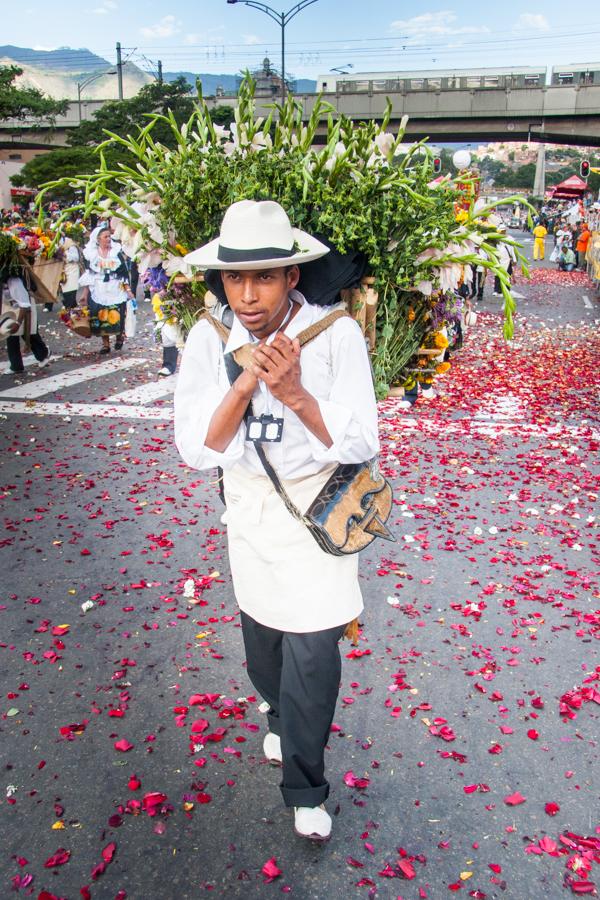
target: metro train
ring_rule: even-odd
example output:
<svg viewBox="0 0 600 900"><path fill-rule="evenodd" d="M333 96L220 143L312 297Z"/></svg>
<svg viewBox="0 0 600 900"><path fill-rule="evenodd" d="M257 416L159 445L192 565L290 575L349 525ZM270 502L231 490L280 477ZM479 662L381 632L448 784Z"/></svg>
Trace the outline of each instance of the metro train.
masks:
<svg viewBox="0 0 600 900"><path fill-rule="evenodd" d="M499 89L541 89L547 85L576 87L600 84L600 63L559 66L553 66L549 74L546 68L526 66L518 67L500 67L474 70L468 69L420 71L371 72L347 74L330 74L319 76L317 80L317 91L325 93L372 93L428 91Z"/></svg>

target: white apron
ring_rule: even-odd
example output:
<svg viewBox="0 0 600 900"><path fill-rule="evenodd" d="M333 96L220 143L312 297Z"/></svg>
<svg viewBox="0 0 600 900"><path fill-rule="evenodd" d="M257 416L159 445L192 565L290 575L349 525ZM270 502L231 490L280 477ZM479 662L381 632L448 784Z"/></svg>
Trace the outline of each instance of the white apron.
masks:
<svg viewBox="0 0 600 900"><path fill-rule="evenodd" d="M224 486L227 509L225 519L228 530L229 555L235 594L240 608L259 623L281 631L303 633L329 629L349 622L361 613L363 605L358 579L359 554L337 557L324 552L318 545L306 527L290 514L267 476L252 474L238 465L224 472ZM331 465L315 475L282 482L289 495L300 510L305 511L336 467Z"/></svg>

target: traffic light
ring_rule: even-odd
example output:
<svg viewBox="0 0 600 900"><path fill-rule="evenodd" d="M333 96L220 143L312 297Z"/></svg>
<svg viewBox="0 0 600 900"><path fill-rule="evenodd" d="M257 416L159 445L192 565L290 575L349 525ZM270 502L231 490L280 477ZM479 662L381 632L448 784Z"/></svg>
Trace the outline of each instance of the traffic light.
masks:
<svg viewBox="0 0 600 900"><path fill-rule="evenodd" d="M582 160L580 164L580 174L581 178L587 179L590 174L590 162L587 160Z"/></svg>
<svg viewBox="0 0 600 900"><path fill-rule="evenodd" d="M433 157L433 172L437 175L441 173L442 165L442 161L441 157ZM589 163L588 166L589 169Z"/></svg>

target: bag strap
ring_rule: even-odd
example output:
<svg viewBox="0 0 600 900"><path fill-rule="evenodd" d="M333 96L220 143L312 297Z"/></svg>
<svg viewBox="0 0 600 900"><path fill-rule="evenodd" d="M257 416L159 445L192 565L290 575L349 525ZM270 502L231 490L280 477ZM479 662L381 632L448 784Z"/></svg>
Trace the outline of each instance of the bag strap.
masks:
<svg viewBox="0 0 600 900"><path fill-rule="evenodd" d="M256 442L254 446L259 459L267 475L271 481L275 490L292 516L301 523L311 529L312 524L300 511L290 498L279 478L275 470L269 461L261 444Z"/></svg>
<svg viewBox="0 0 600 900"><path fill-rule="evenodd" d="M269 461L263 447L259 442L255 442L254 447L260 461L275 490L292 516L307 527L311 528L311 523L300 511L288 495L277 473ZM328 328L341 317L350 317L346 310L339 309L333 311L317 322L300 332L297 336L301 346L307 344ZM238 351L224 354L224 362L228 377L231 384L235 381L243 369L243 362L237 356ZM225 345L231 330L205 310L198 315L197 319L204 318L212 325ZM251 400L244 415L244 420L253 414ZM252 345L244 345L240 350L249 349Z"/></svg>
<svg viewBox="0 0 600 900"><path fill-rule="evenodd" d="M350 314L344 309L337 309L300 332L296 337L299 341L301 347L310 342L339 319L345 317L351 318ZM206 319L213 327L225 345L230 336L230 329L206 310L201 310L196 319ZM245 344L233 352L234 360L243 368L247 368L249 363L252 344Z"/></svg>

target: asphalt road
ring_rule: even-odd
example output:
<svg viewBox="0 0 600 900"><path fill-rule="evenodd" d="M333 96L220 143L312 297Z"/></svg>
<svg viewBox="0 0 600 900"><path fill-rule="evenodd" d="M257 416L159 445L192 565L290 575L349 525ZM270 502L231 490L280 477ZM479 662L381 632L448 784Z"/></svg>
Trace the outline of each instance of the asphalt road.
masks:
<svg viewBox="0 0 600 900"><path fill-rule="evenodd" d="M259 899L290 892L295 898L444 898L455 893L466 897L547 900L572 894L564 879L600 882L592 841L599 841L598 786L600 593L598 586L598 324L600 300L582 277L555 283L517 284L522 297L513 344L501 340L497 299L486 292L479 319L434 398L406 412L389 400L380 406L384 465L395 483L397 545L375 542L360 566L366 609L358 655L344 643L343 683L327 757L334 830L330 843L318 848L294 836L291 815L280 803L278 772L261 757L265 719L247 678L218 502L210 473L191 472L177 457L171 434L172 384L158 383L159 350L152 345L149 307L140 308L140 334L127 345L119 368L43 313L43 330L57 358L47 369L0 377L2 513L0 627L2 811L0 896L109 900L189 900L207 895Z"/></svg>

